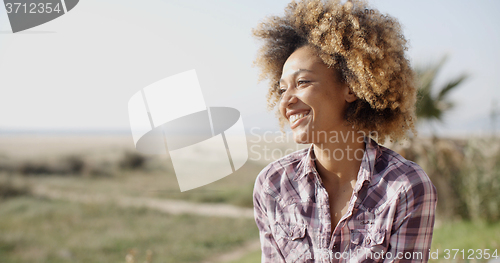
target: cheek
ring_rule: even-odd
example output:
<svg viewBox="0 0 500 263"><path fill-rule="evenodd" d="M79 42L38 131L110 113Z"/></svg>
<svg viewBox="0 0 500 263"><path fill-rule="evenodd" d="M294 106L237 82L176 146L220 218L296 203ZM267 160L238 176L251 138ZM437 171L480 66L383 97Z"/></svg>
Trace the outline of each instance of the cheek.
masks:
<svg viewBox="0 0 500 263"><path fill-rule="evenodd" d="M322 96L316 97L314 103L310 103L313 109L314 116L319 120L328 122L329 120L336 119L340 118L343 114L343 107L340 101L333 98L329 94L325 94Z"/></svg>

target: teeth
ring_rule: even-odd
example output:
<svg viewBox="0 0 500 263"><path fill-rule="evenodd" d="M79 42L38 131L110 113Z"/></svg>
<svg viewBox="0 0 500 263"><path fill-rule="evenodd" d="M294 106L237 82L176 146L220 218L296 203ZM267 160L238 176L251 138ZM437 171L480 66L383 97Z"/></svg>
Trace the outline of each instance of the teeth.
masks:
<svg viewBox="0 0 500 263"><path fill-rule="evenodd" d="M300 113L292 115L289 118L289 119L292 124L294 123L308 114L309 113Z"/></svg>

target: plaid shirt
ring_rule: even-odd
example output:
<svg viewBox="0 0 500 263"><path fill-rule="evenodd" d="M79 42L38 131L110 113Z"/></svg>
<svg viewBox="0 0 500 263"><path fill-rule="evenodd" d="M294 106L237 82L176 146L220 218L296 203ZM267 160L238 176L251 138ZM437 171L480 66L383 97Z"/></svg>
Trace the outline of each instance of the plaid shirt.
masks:
<svg viewBox="0 0 500 263"><path fill-rule="evenodd" d="M366 147L353 193L350 200L347 213L340 219L332 235L328 194L315 167L313 147L295 152L270 164L258 175L253 194L255 219L260 233L262 256L262 262L427 262L432 238L437 198L435 187L421 167L366 137L365 142Z"/></svg>

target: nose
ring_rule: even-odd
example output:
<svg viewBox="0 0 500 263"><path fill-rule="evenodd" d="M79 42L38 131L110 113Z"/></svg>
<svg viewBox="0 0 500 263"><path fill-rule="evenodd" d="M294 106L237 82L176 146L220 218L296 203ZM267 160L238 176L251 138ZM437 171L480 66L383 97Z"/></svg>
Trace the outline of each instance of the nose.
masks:
<svg viewBox="0 0 500 263"><path fill-rule="evenodd" d="M285 108L295 103L299 100L298 99L294 91L294 88L290 87L286 89L286 90L282 95L280 103L283 105L281 106Z"/></svg>

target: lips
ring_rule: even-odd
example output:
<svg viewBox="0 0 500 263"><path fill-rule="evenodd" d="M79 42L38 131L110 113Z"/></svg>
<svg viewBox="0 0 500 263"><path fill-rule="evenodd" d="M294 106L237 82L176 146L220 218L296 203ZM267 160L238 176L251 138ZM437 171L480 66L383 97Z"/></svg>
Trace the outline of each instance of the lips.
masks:
<svg viewBox="0 0 500 263"><path fill-rule="evenodd" d="M306 117L309 116L310 112L310 110L301 111L293 111L287 114L288 115L288 119L290 123L292 128L293 128L298 125L301 120Z"/></svg>

